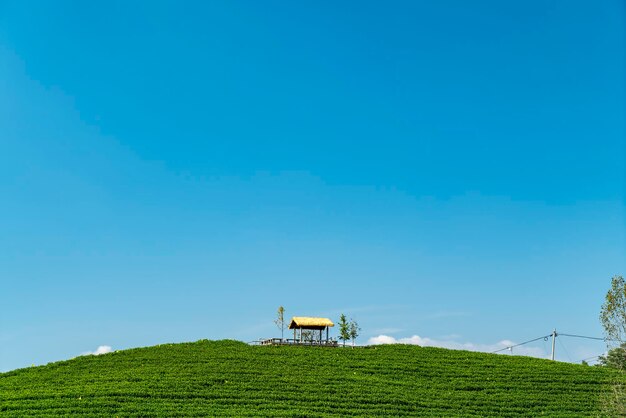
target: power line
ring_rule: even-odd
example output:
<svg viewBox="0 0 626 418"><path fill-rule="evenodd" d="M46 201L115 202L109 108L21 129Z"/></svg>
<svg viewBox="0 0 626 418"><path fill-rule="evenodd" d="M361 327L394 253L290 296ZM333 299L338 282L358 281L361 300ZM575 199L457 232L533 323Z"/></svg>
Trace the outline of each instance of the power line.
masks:
<svg viewBox="0 0 626 418"><path fill-rule="evenodd" d="M530 340L517 344L509 346L506 347L492 352L492 353L496 353L507 350L511 350L512 348L526 344L543 339L546 341L553 334L548 334L550 335L538 337L534 339Z"/></svg>
<svg viewBox="0 0 626 418"><path fill-rule="evenodd" d="M511 345L498 350L491 352L493 353L497 353L508 350L512 350L513 348L543 339L545 348L545 341L548 341L548 337L553 337L554 340L558 336L562 336L576 338L580 338L607 342L612 341L617 341L611 339L599 337L595 337L575 334L560 333L556 333L556 329L550 335L543 336L517 344ZM559 340L559 343L566 353L570 361L572 360L569 354L563 344ZM600 356L596 356L589 358L592 359Z"/></svg>
<svg viewBox="0 0 626 418"><path fill-rule="evenodd" d="M598 358L602 356L602 354L600 355L593 356L580 360L580 362L584 361L591 360Z"/></svg>
<svg viewBox="0 0 626 418"><path fill-rule="evenodd" d="M548 350L548 349L546 345L547 339L543 339L542 344L543 344L543 348L544 352L546 352L547 354Z"/></svg>
<svg viewBox="0 0 626 418"><path fill-rule="evenodd" d="M578 338L582 338L594 340L609 341L614 341L616 340L606 339L608 338L595 337L579 335L571 334L560 333L557 335L562 336L573 337Z"/></svg>
<svg viewBox="0 0 626 418"><path fill-rule="evenodd" d="M569 353L560 339L559 340L559 344L563 349L565 351L566 355L570 362L574 362L569 354Z"/></svg>
<svg viewBox="0 0 626 418"><path fill-rule="evenodd" d="M554 328L552 333L551 336L552 336L551 353L550 359L553 361L555 360L555 345L557 334L556 328Z"/></svg>

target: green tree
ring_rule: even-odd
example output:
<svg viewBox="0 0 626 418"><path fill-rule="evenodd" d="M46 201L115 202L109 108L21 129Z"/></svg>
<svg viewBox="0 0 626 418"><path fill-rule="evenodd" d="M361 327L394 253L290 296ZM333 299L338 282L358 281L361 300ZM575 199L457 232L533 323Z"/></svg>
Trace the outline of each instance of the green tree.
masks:
<svg viewBox="0 0 626 418"><path fill-rule="evenodd" d="M615 275L611 281L611 286L605 297L605 300L601 308L600 318L604 331L608 347L617 346L609 350L605 358L601 358L600 362L606 366L615 367L624 372L624 353L626 333L626 282L623 277ZM615 379L611 386L611 391L604 394L601 400L602 413L608 416L626 416L626 388L623 383L623 379L620 377Z"/></svg>
<svg viewBox="0 0 626 418"><path fill-rule="evenodd" d="M623 343L626 336L626 282L622 276L613 276L611 283L611 287L607 293L601 309L600 319L606 335L607 341L618 343Z"/></svg>
<svg viewBox="0 0 626 418"><path fill-rule="evenodd" d="M284 340L284 331L286 327L286 324L284 318L284 314L285 310L283 306L279 306L278 310L277 311L277 317L274 321L274 322L281 331L281 341Z"/></svg>
<svg viewBox="0 0 626 418"><path fill-rule="evenodd" d="M621 370L626 370L626 343L622 343L620 346L609 350L605 356L600 356L598 360L600 365L615 368Z"/></svg>
<svg viewBox="0 0 626 418"><path fill-rule="evenodd" d="M301 331L302 335L302 340L305 342L313 343L315 340L316 333L312 330L303 330Z"/></svg>
<svg viewBox="0 0 626 418"><path fill-rule="evenodd" d="M344 313L340 315L339 326L339 339L343 341L343 345L345 348L345 342L351 338L350 331L350 324L347 320L347 319Z"/></svg>
<svg viewBox="0 0 626 418"><path fill-rule="evenodd" d="M352 345L354 348L356 338L359 336L361 329L358 324L355 320L351 319L350 323L349 324L349 334L350 338L352 341Z"/></svg>

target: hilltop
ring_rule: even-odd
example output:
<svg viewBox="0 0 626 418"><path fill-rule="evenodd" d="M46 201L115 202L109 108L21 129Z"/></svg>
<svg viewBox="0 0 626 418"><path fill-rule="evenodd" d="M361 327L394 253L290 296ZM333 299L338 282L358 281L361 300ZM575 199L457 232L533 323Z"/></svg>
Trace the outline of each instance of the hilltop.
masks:
<svg viewBox="0 0 626 418"><path fill-rule="evenodd" d="M86 356L42 366L22 369L0 374L0 415L10 417L58 415L93 417L198 416L339 416L388 415L451 416L590 416L598 414L600 394L615 375L612 370L530 358L401 345L348 349L339 348L250 346L240 342L203 340L193 343L171 344L126 350L98 356Z"/></svg>

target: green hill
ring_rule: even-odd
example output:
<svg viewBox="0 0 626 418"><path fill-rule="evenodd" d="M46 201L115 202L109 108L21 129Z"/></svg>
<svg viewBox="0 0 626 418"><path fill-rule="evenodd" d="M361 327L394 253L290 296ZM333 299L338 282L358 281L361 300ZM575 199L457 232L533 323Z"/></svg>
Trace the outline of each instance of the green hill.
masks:
<svg viewBox="0 0 626 418"><path fill-rule="evenodd" d="M336 348L251 346L235 341L203 341L193 343L171 344L121 351L99 356L89 356L0 374L0 416L17 417L55 415L95 417L251 416L322 416L326 415L423 416L590 416L598 414L601 392L607 390L607 383L617 375L611 370L528 358L402 345L351 349Z"/></svg>

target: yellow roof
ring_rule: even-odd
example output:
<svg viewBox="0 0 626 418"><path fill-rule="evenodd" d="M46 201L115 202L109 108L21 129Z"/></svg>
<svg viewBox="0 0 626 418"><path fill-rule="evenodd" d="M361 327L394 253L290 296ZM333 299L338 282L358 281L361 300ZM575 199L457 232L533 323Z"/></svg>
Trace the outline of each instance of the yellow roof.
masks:
<svg viewBox="0 0 626 418"><path fill-rule="evenodd" d="M333 327L334 323L330 319L326 318L316 317L292 317L289 327L289 329L305 327Z"/></svg>

